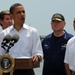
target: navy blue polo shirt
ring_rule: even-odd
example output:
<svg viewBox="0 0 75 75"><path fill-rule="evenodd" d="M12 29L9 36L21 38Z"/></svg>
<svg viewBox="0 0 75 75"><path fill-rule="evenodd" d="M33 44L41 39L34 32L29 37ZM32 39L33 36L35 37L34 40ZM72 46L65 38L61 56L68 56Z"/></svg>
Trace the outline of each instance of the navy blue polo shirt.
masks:
<svg viewBox="0 0 75 75"><path fill-rule="evenodd" d="M42 46L44 55L44 60L43 71L43 75L66 75L65 72L64 59L66 47L67 42L73 35L70 34L65 31L65 34L62 36L57 38L52 34L54 33L52 33L47 36L46 36L42 42Z"/></svg>

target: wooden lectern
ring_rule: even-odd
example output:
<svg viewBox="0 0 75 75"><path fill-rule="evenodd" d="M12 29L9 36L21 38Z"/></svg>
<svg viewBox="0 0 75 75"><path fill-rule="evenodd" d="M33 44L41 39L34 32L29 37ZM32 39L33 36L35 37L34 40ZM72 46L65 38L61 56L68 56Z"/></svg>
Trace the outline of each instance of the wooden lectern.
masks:
<svg viewBox="0 0 75 75"><path fill-rule="evenodd" d="M40 62L35 65L33 63L31 58L25 58L27 59L21 58L23 59L18 58L20 59L15 59L15 65L14 69L30 69L40 67Z"/></svg>
<svg viewBox="0 0 75 75"><path fill-rule="evenodd" d="M31 58L25 58L27 59L21 58L23 59L15 59L15 64L14 69L31 69L40 67L40 62L35 65L33 63ZM10 73L10 75L11 75L11 74Z"/></svg>
<svg viewBox="0 0 75 75"><path fill-rule="evenodd" d="M14 66L11 71L9 71L8 69L7 70L5 70L6 73L13 71L14 69L33 69L34 68L40 67L40 62L35 65L33 64L33 62L32 62L32 58L16 58L14 59ZM5 75L9 75L9 74L5 74ZM11 59L11 60L13 60ZM5 56L4 56L5 57ZM11 74L10 74L11 75Z"/></svg>

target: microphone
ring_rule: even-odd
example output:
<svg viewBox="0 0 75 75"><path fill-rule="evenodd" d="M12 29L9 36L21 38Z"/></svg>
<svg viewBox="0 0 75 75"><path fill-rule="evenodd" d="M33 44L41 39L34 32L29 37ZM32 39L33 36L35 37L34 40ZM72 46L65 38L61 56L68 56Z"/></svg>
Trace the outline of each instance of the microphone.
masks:
<svg viewBox="0 0 75 75"><path fill-rule="evenodd" d="M10 41L11 40L11 36L10 35L6 35L3 39L3 42L1 43L1 47L5 49L6 51L6 48L4 48L9 46L7 45Z"/></svg>
<svg viewBox="0 0 75 75"><path fill-rule="evenodd" d="M15 42L16 43L19 39L19 36L16 34L14 34L11 39L10 44L11 45L13 46Z"/></svg>
<svg viewBox="0 0 75 75"><path fill-rule="evenodd" d="M11 38L11 36L10 35L6 35L3 40L2 44L5 44L10 42Z"/></svg>
<svg viewBox="0 0 75 75"><path fill-rule="evenodd" d="M19 36L16 34L14 34L11 38L8 49L7 48L7 52L9 52L9 50L13 45L14 47L15 42L16 44L19 39Z"/></svg>

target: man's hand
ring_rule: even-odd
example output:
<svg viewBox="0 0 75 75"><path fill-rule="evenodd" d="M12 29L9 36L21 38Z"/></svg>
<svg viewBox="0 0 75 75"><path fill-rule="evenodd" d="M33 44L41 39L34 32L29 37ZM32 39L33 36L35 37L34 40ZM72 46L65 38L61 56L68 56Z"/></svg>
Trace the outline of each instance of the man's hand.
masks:
<svg viewBox="0 0 75 75"><path fill-rule="evenodd" d="M33 57L32 55L32 60L34 64L36 64L42 60L42 57L39 55L34 55Z"/></svg>

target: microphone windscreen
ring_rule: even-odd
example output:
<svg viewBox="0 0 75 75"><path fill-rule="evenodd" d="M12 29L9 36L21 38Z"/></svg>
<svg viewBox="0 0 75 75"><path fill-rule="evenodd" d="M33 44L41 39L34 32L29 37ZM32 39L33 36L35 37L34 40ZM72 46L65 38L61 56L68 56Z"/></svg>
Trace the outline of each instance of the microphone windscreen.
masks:
<svg viewBox="0 0 75 75"><path fill-rule="evenodd" d="M14 43L15 43L19 40L19 36L16 34L14 34L11 39L12 42L14 39Z"/></svg>
<svg viewBox="0 0 75 75"><path fill-rule="evenodd" d="M6 43L10 42L11 38L11 36L10 35L6 35L3 39L3 41L6 41Z"/></svg>

